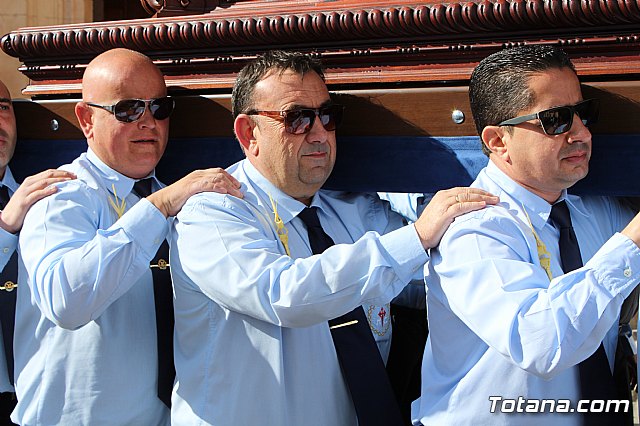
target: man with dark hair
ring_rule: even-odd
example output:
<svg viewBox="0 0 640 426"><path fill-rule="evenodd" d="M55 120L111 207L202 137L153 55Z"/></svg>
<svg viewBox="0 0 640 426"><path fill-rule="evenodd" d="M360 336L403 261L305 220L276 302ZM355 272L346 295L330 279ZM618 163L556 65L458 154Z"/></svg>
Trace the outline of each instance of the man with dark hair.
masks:
<svg viewBox="0 0 640 426"><path fill-rule="evenodd" d="M328 425L393 426L403 424L362 305L387 303L398 294L427 261L426 249L434 246L455 215L498 201L484 191L459 188L439 192L416 223L402 228L402 221L374 194L357 194L320 190L332 170L336 155L335 130L342 115L342 107L332 102L318 61L299 53L269 52L241 70L233 91L234 131L247 158L228 169L243 185L244 200L212 195L192 196L174 222L172 257L176 315L176 386L173 393L172 420L174 425Z"/></svg>
<svg viewBox="0 0 640 426"><path fill-rule="evenodd" d="M472 185L499 195L500 204L461 216L446 231L437 250L432 250L426 278L430 333L423 358L421 398L412 404L414 424L566 425L581 424L620 425L627 421L632 406L617 394L612 376L621 306L640 280L640 219L611 198L569 195L566 189L587 175L592 143L588 126L598 118L597 100L584 100L575 70L563 50L550 46L523 46L497 52L481 61L472 74L469 91L472 111L489 163Z"/></svg>
<svg viewBox="0 0 640 426"><path fill-rule="evenodd" d="M567 55L562 50L533 47L522 48L499 52L491 56L491 60L486 60L473 72L473 82L469 88L469 95L472 111L477 132L481 136L485 127L501 122L507 117L514 117L520 112L531 106L535 101L536 94L531 91L528 82L528 78L531 74L543 72L551 68L566 68L575 72L575 68ZM482 151L490 158L491 151L481 137ZM532 60L531 53L530 49L534 49L540 56ZM514 127L506 126L505 130L511 133Z"/></svg>
<svg viewBox="0 0 640 426"><path fill-rule="evenodd" d="M172 330L172 293L165 239L169 230L169 218L175 215L189 196L200 191L218 190L241 196L238 182L221 169L195 171L170 186L163 186L155 176L155 167L163 154L168 141L169 118L175 106L167 91L163 75L149 57L129 49L113 49L99 55L87 65L82 82L82 101L76 104L75 112L88 144L88 151L61 169L73 171L78 179L60 184L58 192L34 205L26 217L19 243L21 264L16 323L16 389L19 402L11 418L21 425L169 425L169 404L173 385Z"/></svg>

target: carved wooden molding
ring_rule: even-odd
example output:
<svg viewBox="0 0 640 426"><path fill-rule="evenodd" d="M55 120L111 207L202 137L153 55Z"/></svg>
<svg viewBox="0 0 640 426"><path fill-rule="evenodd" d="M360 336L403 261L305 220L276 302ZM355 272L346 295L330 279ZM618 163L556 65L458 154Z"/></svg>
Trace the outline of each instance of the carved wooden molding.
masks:
<svg viewBox="0 0 640 426"><path fill-rule="evenodd" d="M153 53L199 48L222 50L230 47L296 45L320 47L336 43L374 40L387 41L417 37L421 39L451 41L464 35L493 36L499 31L504 38L531 30L549 33L569 33L579 29L592 32L597 28L610 28L618 32L627 26L630 31L637 30L640 23L640 1L621 0L579 1L520 0L512 1L501 0L495 2L457 3L354 10L325 11L271 16L223 18L217 19L209 14L187 20L174 18L74 25L59 27L43 27L13 31L2 39L3 50L8 54L30 62L70 55L93 54L109 48L125 46Z"/></svg>
<svg viewBox="0 0 640 426"><path fill-rule="evenodd" d="M402 81L434 81L449 75L455 79L466 78L471 67L485 55L506 45L521 43L560 43L576 58L604 57L602 73L639 72L638 68L628 68L623 64L640 56L640 0L598 0L588 1L556 0L486 0L455 3L397 1L394 7L385 6L389 1L376 0L350 1L239 1L231 2L195 0L186 7L190 11L214 7L206 13L184 17L155 18L140 20L19 29L4 36L1 41L3 50L9 55L20 58L24 64L20 70L38 85L40 81L77 83L87 62L102 51L117 47L126 47L141 51L152 57L175 84L195 78L201 87L228 87L238 69L257 54L271 48L295 49L315 53L330 67L329 79L337 83L351 83L353 78L381 82ZM171 2L175 8L180 0L166 1L140 0L159 12ZM182 86L190 89L194 82Z"/></svg>
<svg viewBox="0 0 640 426"><path fill-rule="evenodd" d="M156 17L175 16L180 16L207 13L219 6L228 6L238 1L220 0L140 0L143 7L149 14Z"/></svg>

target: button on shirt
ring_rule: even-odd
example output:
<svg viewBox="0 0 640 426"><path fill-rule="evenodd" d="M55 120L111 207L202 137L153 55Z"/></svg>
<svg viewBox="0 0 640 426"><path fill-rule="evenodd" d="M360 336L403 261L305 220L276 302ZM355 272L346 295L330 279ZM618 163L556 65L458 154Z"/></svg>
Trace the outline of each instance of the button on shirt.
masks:
<svg viewBox="0 0 640 426"><path fill-rule="evenodd" d="M10 233L0 227L0 271L4 268L16 249L18 241L18 235ZM0 328L0 392L13 392L14 388L12 383L10 383L9 377L7 371L6 359L2 335L2 331ZM17 190L19 186L15 180L11 172L9 167L6 167L4 177L0 180L0 184L8 188L10 196Z"/></svg>
<svg viewBox="0 0 640 426"><path fill-rule="evenodd" d="M169 229L168 221L154 205L130 193L135 181L110 169L90 150L62 169L75 173L79 178L59 184L59 191L35 204L26 216L19 243L21 262L15 337L15 349L18 405L12 416L13 421L21 424L100 425L168 425L169 411L157 397L157 361L155 311L152 276L149 264ZM124 213L118 220L117 208L124 202Z"/></svg>
<svg viewBox="0 0 640 426"><path fill-rule="evenodd" d="M320 255L312 255L305 226L296 215L306 206L281 192L266 179L245 159L228 169L243 185L244 200L216 193L197 194L187 202L174 223L171 262L175 294L176 333L175 350L177 381L172 400L172 425L206 424L218 426L259 424L270 425L356 425L356 415L337 360L327 321L348 312L363 303L382 304L389 302L423 266L428 258L412 225L380 236L401 226L401 219L373 194L359 195L321 191L314 196L311 205L316 206L323 229L337 243ZM278 237L269 195L274 201L277 212L288 232L289 257Z"/></svg>
<svg viewBox="0 0 640 426"><path fill-rule="evenodd" d="M558 246L559 233L548 221L551 205L514 182L490 162L473 184L500 197L500 204L457 218L443 237L438 250L433 250L426 278L430 332L423 359L421 398L413 402L411 417L425 425L564 425L580 424L580 415L563 414L501 413L497 402L496 413L491 413L490 397L517 400L519 396L530 399L572 399L574 409L579 393L577 364L592 354L602 341L612 367L615 351L620 307L640 279L640 250L630 239L616 232L624 228L633 215L612 199L603 197L581 197L563 194L561 198L567 200L585 266L563 276ZM528 219L549 252L553 278L551 283L540 263L535 238Z"/></svg>

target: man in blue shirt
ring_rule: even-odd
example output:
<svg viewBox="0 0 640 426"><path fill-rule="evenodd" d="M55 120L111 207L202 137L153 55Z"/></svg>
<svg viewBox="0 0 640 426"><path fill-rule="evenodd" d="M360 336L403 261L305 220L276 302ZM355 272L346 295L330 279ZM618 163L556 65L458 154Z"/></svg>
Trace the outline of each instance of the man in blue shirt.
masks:
<svg viewBox="0 0 640 426"><path fill-rule="evenodd" d="M176 332L175 349L177 382L173 394L172 419L173 425L357 425L358 418L337 357L328 321L365 305L365 315L371 307L385 304L398 294L427 261L426 249L434 246L455 215L498 201L483 191L460 188L440 192L413 225L402 227L402 221L374 194L356 194L320 190L333 168L336 155L336 130L343 108L334 104L327 89L320 64L304 54L268 52L241 70L233 90L234 131L247 158L227 169L243 184L244 200L213 194L192 196L175 220L171 258L175 294ZM314 244L318 227L336 244L319 253ZM370 340L369 325L356 320L333 325L334 329L364 326ZM315 211L320 224L301 218ZM376 348L365 357L380 357ZM383 421L359 424L373 426ZM368 390L382 393L380 387Z"/></svg>
<svg viewBox="0 0 640 426"><path fill-rule="evenodd" d="M489 161L472 186L493 192L500 198L500 204L461 216L448 229L431 258L426 277L430 333L423 356L421 397L411 407L415 425L536 425L624 424L615 411L631 411L630 401L620 401L611 387L621 305L640 280L640 219L609 197L580 197L567 194L567 189L587 175L592 141L588 127L597 117L597 101L583 99L577 75L567 55L555 46L524 46L498 52L484 59L473 72L470 84L471 109ZM594 374L600 377L596 384L590 383Z"/></svg>
<svg viewBox="0 0 640 426"><path fill-rule="evenodd" d="M48 195L55 193L57 189L53 184L76 177L72 173L59 170L48 170L29 177L20 185L16 182L8 165L13 156L17 140L17 129L11 96L5 84L0 80L0 211L0 271L0 337L0 407L0 424L10 424L9 417L16 403L13 381L13 335L15 308L17 275L17 257L16 250L18 239L18 233L21 229L25 214L34 202Z"/></svg>
<svg viewBox="0 0 640 426"><path fill-rule="evenodd" d="M82 101L77 104L75 112L90 148L72 163L61 168L76 173L77 179L58 185L58 192L34 205L26 216L19 243L21 264L15 336L17 406L11 418L20 425L169 425L169 409L161 400L159 364L166 353L157 349L158 339L168 337L156 331L156 321L173 318L170 312L162 319L160 313L168 308L158 301L159 291L169 291L169 306L171 299L170 282L160 288L149 263L163 243L169 229L169 218L175 215L189 196L200 191L217 190L240 196L239 183L220 168L194 172L166 188L155 178L154 169L165 149L168 139L169 117L173 109L162 74L149 58L140 53L125 49L113 49L98 56L86 67L82 84ZM166 256L151 265L161 273L167 266ZM173 381L169 377L168 396Z"/></svg>

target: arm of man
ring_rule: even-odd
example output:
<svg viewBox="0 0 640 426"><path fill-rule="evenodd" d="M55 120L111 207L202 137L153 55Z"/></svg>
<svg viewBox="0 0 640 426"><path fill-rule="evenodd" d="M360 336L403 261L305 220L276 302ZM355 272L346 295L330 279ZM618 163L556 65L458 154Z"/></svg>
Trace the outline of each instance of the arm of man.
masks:
<svg viewBox="0 0 640 426"><path fill-rule="evenodd" d="M107 194L78 181L72 181L60 186L59 191L35 204L26 215L19 242L21 257L24 263L31 296L48 319L63 328L76 329L99 317L109 306L130 289L149 268L149 263L168 231L167 219L149 201L141 200L118 219L115 212L107 203ZM134 202L134 197L128 197L127 202Z"/></svg>
<svg viewBox="0 0 640 426"><path fill-rule="evenodd" d="M353 244L336 244L320 255L295 259L285 254L284 248L272 229L268 215L260 212L240 200L215 195L194 197L177 217L172 242L172 272L176 285L183 285L201 292L224 308L255 317L261 320L285 327L304 327L319 323L348 312L368 300L391 300L411 279L427 260L425 244L436 243L454 216L465 210L485 205L485 201L470 201L465 206L450 208L456 202L454 192L447 192L436 200L431 211L414 224L381 236L375 232L367 232ZM290 235L298 230L289 228Z"/></svg>
<svg viewBox="0 0 640 426"><path fill-rule="evenodd" d="M404 287L416 270L420 269L427 260L427 256L414 230L408 227L381 236L374 232L368 232L354 244L338 244L327 249L323 254L297 259L288 256L269 223L270 218L239 200L215 196L195 196L182 210L174 224L171 259L174 282L200 291L226 309L252 316L261 320L285 327L305 327L333 318L351 310L367 299L382 298L389 300ZM297 232L289 227L289 233Z"/></svg>
<svg viewBox="0 0 640 426"><path fill-rule="evenodd" d="M495 208L491 213L470 215L455 223L442 240L438 252L434 251L428 277L429 297L448 307L474 333L487 344L524 370L545 378L550 378L585 359L597 349L606 334L617 321L621 304L637 284L640 274L640 250L630 239L618 233L611 237L583 267L569 273L555 277L550 282L544 269L540 266L537 253L531 251L536 245L531 229L504 214L495 213L504 208Z"/></svg>
<svg viewBox="0 0 640 426"><path fill-rule="evenodd" d="M169 227L165 215L148 199L142 199L113 223L113 209L104 207L108 197L96 195L96 190L79 181L63 184L58 192L34 205L27 215L19 243L33 297L44 315L59 326L70 329L78 328L99 317L109 306L130 289L149 268L149 263L167 234ZM181 193L180 197L188 198L199 186L188 179L176 182L167 193ZM227 193L233 189L223 185ZM214 174L227 173L218 169Z"/></svg>

